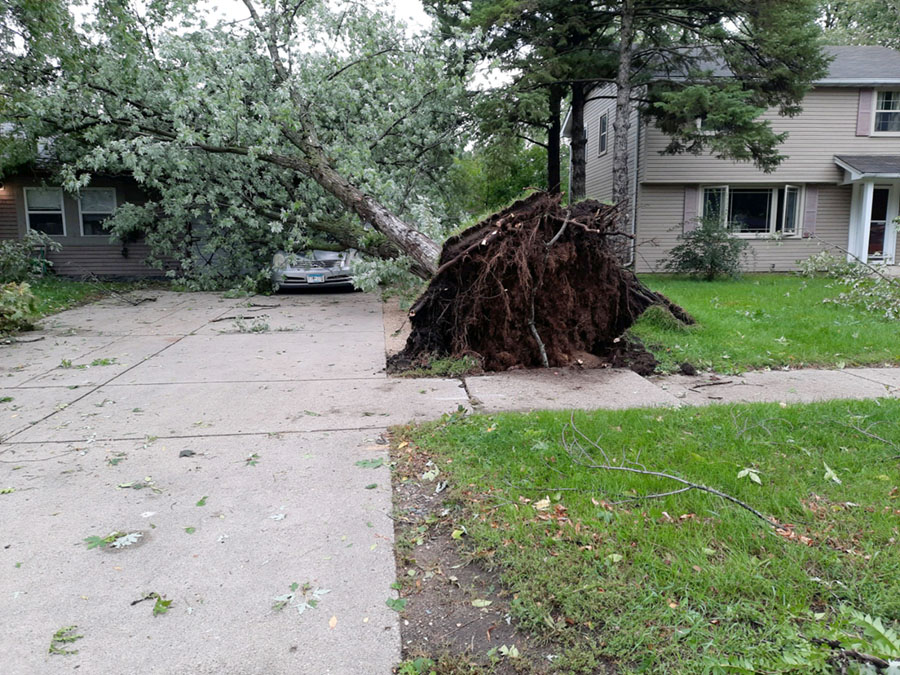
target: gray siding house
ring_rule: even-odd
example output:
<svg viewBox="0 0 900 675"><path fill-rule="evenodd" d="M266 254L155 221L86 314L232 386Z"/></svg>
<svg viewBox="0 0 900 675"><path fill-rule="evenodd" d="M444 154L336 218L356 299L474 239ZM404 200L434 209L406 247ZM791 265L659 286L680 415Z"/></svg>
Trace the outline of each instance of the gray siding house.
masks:
<svg viewBox="0 0 900 675"><path fill-rule="evenodd" d="M62 250L47 255L54 265L54 272L62 276L79 277L91 276L136 278L161 276L165 273L145 263L149 248L141 241L124 243L112 241L102 222L124 203L143 203L147 198L135 181L127 177L94 177L89 188L85 188L77 195L68 194L62 188L46 182L49 175L39 171L31 172L27 170L0 180L0 240L21 239L29 229L47 233L62 245Z"/></svg>
<svg viewBox="0 0 900 675"><path fill-rule="evenodd" d="M751 244L750 271L786 271L796 269L797 263L833 244L864 261L899 265L896 219L900 213L900 53L885 47L826 47L833 58L828 75L817 83L804 100L802 114L788 119L772 111L765 113L775 131L789 134L780 151L786 158L773 173L764 173L750 164L717 159L709 155L662 155L669 140L660 130L643 122L635 111L629 138L635 235L634 259L637 271L657 271L681 232L696 226L697 217L714 216ZM586 103L585 125L588 142L586 172L588 197L610 200L612 192L612 161L615 86L608 84L598 88L588 97L611 96Z"/></svg>

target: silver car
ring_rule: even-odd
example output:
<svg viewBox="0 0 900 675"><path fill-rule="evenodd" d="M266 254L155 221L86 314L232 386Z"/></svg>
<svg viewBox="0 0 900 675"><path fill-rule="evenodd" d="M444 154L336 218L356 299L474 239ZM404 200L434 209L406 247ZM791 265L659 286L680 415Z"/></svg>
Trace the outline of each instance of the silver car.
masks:
<svg viewBox="0 0 900 675"><path fill-rule="evenodd" d="M341 252L314 250L298 254L287 254L280 251L274 255L272 281L275 290L292 288L352 286L352 265L358 255L356 250L351 249Z"/></svg>

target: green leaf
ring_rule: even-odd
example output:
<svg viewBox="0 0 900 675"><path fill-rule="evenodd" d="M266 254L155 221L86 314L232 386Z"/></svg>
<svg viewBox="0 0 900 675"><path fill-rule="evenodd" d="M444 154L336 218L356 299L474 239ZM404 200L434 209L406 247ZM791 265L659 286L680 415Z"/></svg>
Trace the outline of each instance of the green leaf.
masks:
<svg viewBox="0 0 900 675"><path fill-rule="evenodd" d="M377 488L378 484L377 483L373 483L368 485L367 486L366 484L365 489L369 490Z"/></svg>
<svg viewBox="0 0 900 675"><path fill-rule="evenodd" d="M485 608L491 605L492 601L484 599L476 599L471 601L472 607L481 608Z"/></svg>
<svg viewBox="0 0 900 675"><path fill-rule="evenodd" d="M363 468L375 469L380 467L384 464L384 460L381 458L375 458L371 459L366 459L355 462L355 466Z"/></svg>
<svg viewBox="0 0 900 675"><path fill-rule="evenodd" d="M103 538L96 536L90 536L84 539L87 544L88 550L100 547L105 547L108 543L105 538Z"/></svg>
<svg viewBox="0 0 900 675"><path fill-rule="evenodd" d="M162 597L156 594L156 601L153 608L153 616L157 616L166 613L169 609L172 604L173 600L163 600Z"/></svg>
<svg viewBox="0 0 900 675"><path fill-rule="evenodd" d="M64 627L55 632L52 638L48 652L50 655L70 655L77 654L79 650L69 650L62 648L67 644L72 643L83 638L83 635L77 635L73 632L77 629L76 625Z"/></svg>
<svg viewBox="0 0 900 675"><path fill-rule="evenodd" d="M737 476L738 479L747 477L753 482L761 485L762 483L757 470L752 468L745 468L738 473Z"/></svg>
<svg viewBox="0 0 900 675"><path fill-rule="evenodd" d="M206 505L207 500L208 496L203 496L201 499L196 502L196 506L201 507Z"/></svg>
<svg viewBox="0 0 900 675"><path fill-rule="evenodd" d="M4 489L0 489L0 494L10 494L14 492L15 492L15 488L2 488Z"/></svg>
<svg viewBox="0 0 900 675"><path fill-rule="evenodd" d="M384 603L391 609L398 612L398 613L404 611L407 603L407 599L403 598L388 598Z"/></svg>
<svg viewBox="0 0 900 675"><path fill-rule="evenodd" d="M833 470L827 464L823 462L825 469L825 474L824 476L825 480L831 480L838 484L842 484L841 480Z"/></svg>
<svg viewBox="0 0 900 675"><path fill-rule="evenodd" d="M192 534L196 532L196 528L191 526L184 528L184 531L189 534Z"/></svg>

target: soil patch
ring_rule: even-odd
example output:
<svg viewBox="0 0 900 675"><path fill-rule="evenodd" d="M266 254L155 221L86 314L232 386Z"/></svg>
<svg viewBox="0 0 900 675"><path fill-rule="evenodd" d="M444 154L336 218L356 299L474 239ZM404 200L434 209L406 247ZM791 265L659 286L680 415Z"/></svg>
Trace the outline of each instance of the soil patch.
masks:
<svg viewBox="0 0 900 675"><path fill-rule="evenodd" d="M558 195L538 192L450 239L444 244L438 272L410 312L411 333L403 351L389 360L391 369L407 367L435 357L476 356L488 371L547 366L562 367L577 364L580 354L586 353L606 358L620 350L621 337L646 308L656 304L665 306L680 322L694 323L683 309L643 285L632 272L621 267L618 252L626 235L615 230L615 208L590 199L564 208Z"/></svg>
<svg viewBox="0 0 900 675"><path fill-rule="evenodd" d="M392 446L397 577L401 586L399 595L407 601L402 616L401 634L403 659L429 658L435 662L434 670L441 675L464 673L510 674L515 673L549 674L555 672L553 661L562 648L522 630L509 612L514 595L503 583L497 570L490 567L488 553L467 550L464 533L453 525L461 520L464 508L442 481L440 472L433 480L427 479L437 466L431 458L413 445L393 442ZM463 492L464 499L478 499L477 495ZM507 655L514 649L518 656L512 658ZM597 673L615 672L604 668Z"/></svg>

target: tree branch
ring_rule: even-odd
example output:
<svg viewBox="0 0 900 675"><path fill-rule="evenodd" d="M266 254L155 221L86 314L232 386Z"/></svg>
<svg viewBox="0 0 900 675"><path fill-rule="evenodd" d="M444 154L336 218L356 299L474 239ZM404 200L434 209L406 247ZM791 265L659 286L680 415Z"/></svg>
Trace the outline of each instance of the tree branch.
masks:
<svg viewBox="0 0 900 675"><path fill-rule="evenodd" d="M662 472L650 470L638 462L639 456L634 460L628 460L623 454L619 460L612 460L606 452L597 442L590 439L574 425L574 411L568 424L562 430L562 443L568 455L575 464L592 469L623 472L669 480L680 484L686 487L676 490L649 494L629 499L637 500L654 499L692 490L703 491L729 501L753 514L774 529L780 528L779 522L766 516L745 502L731 495L705 485L692 482L678 476ZM585 447L585 445L602 456L602 462L595 459Z"/></svg>

